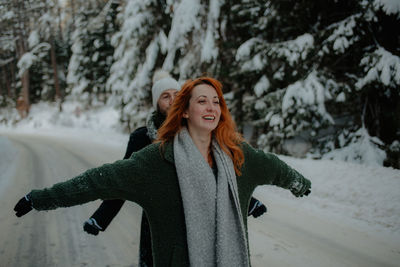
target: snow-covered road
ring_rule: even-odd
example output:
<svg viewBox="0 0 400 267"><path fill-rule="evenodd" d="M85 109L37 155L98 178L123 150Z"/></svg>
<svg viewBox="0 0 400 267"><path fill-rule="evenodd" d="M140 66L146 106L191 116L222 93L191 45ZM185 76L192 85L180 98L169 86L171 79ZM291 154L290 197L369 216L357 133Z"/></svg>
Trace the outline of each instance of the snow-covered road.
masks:
<svg viewBox="0 0 400 267"><path fill-rule="evenodd" d="M267 215L259 219L251 219L249 223L249 235L253 266L291 266L295 267L302 266L323 267L352 266L400 266L400 251L399 242L390 243L387 239L371 233L361 231L355 226L349 225L341 221L334 221L319 214L312 213L302 208L301 203L295 205L288 203L277 197L272 196L268 197L262 194L255 194L258 198L268 205L269 210Z"/></svg>
<svg viewBox="0 0 400 267"><path fill-rule="evenodd" d="M16 167L11 173L8 181L0 181L3 187L0 193L0 204L2 208L0 214L0 239L3 245L0 249L0 266L136 266L139 236L140 216L140 208L130 202L126 204L107 230L96 237L90 236L82 231L82 224L94 211L101 202L97 201L81 206L46 212L32 212L20 219L14 216L12 209L18 199L33 188L42 188L71 177L91 167L122 158L124 145L108 145L86 139L29 135L14 135L6 135L16 152L17 160L13 163ZM268 213L260 218L249 218L249 234L252 265L256 267L269 266L325 266L400 266L400 240L374 232L370 232L351 224L351 220L341 220L336 216L327 216L329 213L320 213L306 207L304 198L293 200L281 197L279 193L266 187L258 188L255 195L268 206Z"/></svg>
<svg viewBox="0 0 400 267"><path fill-rule="evenodd" d="M89 168L121 158L123 151L116 148L87 142L83 143L76 140L55 139L21 135L8 138L16 148L18 155L18 160L13 178L7 183L7 187L0 196L0 204L1 208L0 217L0 239L2 243L0 251L0 266L58 266L62 267L77 266L136 266L139 240L139 231L141 215L141 209L132 203L126 203L120 213L113 221L109 229L95 237L87 234L82 229L82 223L90 217L99 205L101 201L96 201L85 205L45 212L38 212L34 211L21 218L16 218L12 209L18 199L32 189L45 187L74 176Z"/></svg>

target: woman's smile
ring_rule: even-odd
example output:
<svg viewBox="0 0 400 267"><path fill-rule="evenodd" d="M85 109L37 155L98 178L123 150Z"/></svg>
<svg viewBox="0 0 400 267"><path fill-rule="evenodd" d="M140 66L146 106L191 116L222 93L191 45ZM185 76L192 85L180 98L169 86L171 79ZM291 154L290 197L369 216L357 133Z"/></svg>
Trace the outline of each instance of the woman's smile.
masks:
<svg viewBox="0 0 400 267"><path fill-rule="evenodd" d="M204 119L208 121L214 121L215 120L215 116L211 115L205 115L207 116L203 116L203 120Z"/></svg>

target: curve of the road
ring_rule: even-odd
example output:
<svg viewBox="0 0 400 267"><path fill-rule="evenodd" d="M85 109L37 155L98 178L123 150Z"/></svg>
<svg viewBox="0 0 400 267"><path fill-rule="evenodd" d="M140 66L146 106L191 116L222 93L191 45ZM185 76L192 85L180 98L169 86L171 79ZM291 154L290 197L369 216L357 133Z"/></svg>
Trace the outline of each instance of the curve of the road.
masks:
<svg viewBox="0 0 400 267"><path fill-rule="evenodd" d="M137 266L137 259L141 210L134 204L127 202L107 230L95 237L82 232L82 223L93 213L100 203L98 201L75 207L46 212L32 212L21 218L16 218L11 210L19 198L33 188L42 188L74 176L89 168L119 159L124 151L102 144L72 139L26 135L7 135L19 153L15 173L0 197L0 239L2 243L0 250L0 266ZM274 267L297 266L317 267L342 266L400 266L400 253L399 242L392 242L368 233L359 231L354 227L309 213L298 207L288 206L277 197L267 198L255 195L269 206L268 214L257 219L249 218L249 235L252 266L257 267L270 266Z"/></svg>
<svg viewBox="0 0 400 267"><path fill-rule="evenodd" d="M131 203L126 203L107 230L95 237L87 234L82 230L82 224L94 212L101 202L97 201L80 206L59 209L47 212L39 212L33 211L21 218L17 218L12 211L13 207L19 198L34 188L42 188L72 177L90 168L119 159L124 151L117 151L111 147L92 143L79 143L75 140L66 140L55 138L24 135L14 135L7 137L14 145L18 153L18 160L15 175L7 185L7 189L0 197L1 212L0 217L0 239L2 244L0 250L0 266L129 266L137 266L137 260L141 211L139 207Z"/></svg>

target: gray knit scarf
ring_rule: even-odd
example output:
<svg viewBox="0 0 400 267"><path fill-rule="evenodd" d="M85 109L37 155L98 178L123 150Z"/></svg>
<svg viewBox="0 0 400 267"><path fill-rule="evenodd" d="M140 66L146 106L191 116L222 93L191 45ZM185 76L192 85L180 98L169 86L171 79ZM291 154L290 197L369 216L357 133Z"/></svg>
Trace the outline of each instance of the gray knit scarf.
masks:
<svg viewBox="0 0 400 267"><path fill-rule="evenodd" d="M191 267L234 266L249 266L249 259L244 224L242 218L234 168L231 158L221 149L216 140L212 139L212 150L218 170L216 179L210 167L194 144L187 129L183 128L174 138L174 158L182 197L187 233L187 239L190 263Z"/></svg>

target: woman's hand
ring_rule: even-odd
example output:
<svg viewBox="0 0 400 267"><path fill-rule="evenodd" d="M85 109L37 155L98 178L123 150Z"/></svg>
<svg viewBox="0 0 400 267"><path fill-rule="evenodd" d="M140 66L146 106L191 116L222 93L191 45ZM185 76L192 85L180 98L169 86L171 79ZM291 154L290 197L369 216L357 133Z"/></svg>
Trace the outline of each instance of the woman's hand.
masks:
<svg viewBox="0 0 400 267"><path fill-rule="evenodd" d="M28 194L21 198L15 206L14 209L16 212L15 216L20 217L26 214L32 210L32 202L29 194Z"/></svg>
<svg viewBox="0 0 400 267"><path fill-rule="evenodd" d="M307 179L303 178L305 179L301 182L303 183L296 182L293 184L292 185L291 189L290 189L293 195L297 196L295 197L299 197L308 196L311 192L311 182Z"/></svg>

